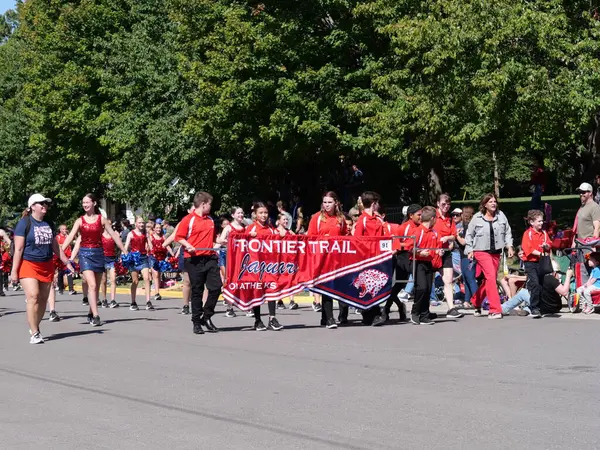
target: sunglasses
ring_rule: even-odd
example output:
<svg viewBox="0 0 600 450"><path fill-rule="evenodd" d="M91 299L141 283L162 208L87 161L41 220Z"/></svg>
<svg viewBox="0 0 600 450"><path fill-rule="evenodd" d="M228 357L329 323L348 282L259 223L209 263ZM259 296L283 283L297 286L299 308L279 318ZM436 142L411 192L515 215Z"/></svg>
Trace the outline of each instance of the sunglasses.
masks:
<svg viewBox="0 0 600 450"><path fill-rule="evenodd" d="M33 204L38 204L42 206L49 207L51 203L43 201L45 202L37 202Z"/></svg>
<svg viewBox="0 0 600 450"><path fill-rule="evenodd" d="M461 213L456 213L452 214L453 217L457 217L461 216Z"/></svg>
<svg viewBox="0 0 600 450"><path fill-rule="evenodd" d="M354 214L350 217L358 218L359 216L359 214Z"/></svg>

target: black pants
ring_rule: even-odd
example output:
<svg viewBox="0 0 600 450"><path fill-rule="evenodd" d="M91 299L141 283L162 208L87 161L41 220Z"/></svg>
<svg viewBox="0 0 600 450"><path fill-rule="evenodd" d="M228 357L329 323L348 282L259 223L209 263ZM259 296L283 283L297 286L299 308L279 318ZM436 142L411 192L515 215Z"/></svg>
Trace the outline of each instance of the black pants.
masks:
<svg viewBox="0 0 600 450"><path fill-rule="evenodd" d="M59 291L63 292L65 287L64 284L64 277L65 271L60 271L58 272L57 281L57 285L59 289ZM73 285L73 277L71 273L70 272L67 276L67 280L69 289L69 291L73 291L74 290Z"/></svg>
<svg viewBox="0 0 600 450"><path fill-rule="evenodd" d="M524 265L525 271L527 276L526 287L530 294L530 310L539 310L540 306L541 289L542 279L540 272L540 266L538 262L525 262Z"/></svg>
<svg viewBox="0 0 600 450"><path fill-rule="evenodd" d="M394 277L398 280L407 280L412 272L411 264L408 252L402 252L395 256L394 267ZM398 306L399 310L402 311L403 306L401 301L398 299L398 295L402 289L407 285L407 281L396 281L393 286L390 297L387 300L385 306L385 314L389 315L391 308L394 303Z"/></svg>
<svg viewBox="0 0 600 450"><path fill-rule="evenodd" d="M419 319L424 319L429 317L430 296L433 282L434 271L430 262L421 261L417 261L416 266L415 289L415 298L411 312L413 316L419 316Z"/></svg>
<svg viewBox="0 0 600 450"><path fill-rule="evenodd" d="M214 311L221 290L222 284L216 256L195 256L184 260L185 269L190 279L191 291L192 322L196 324L201 322L201 318L209 319L214 315ZM205 284L208 291L207 301L204 305L202 301Z"/></svg>
<svg viewBox="0 0 600 450"><path fill-rule="evenodd" d="M338 319L340 322L344 322L348 320L349 311L349 307L346 303L340 302L338 301L339 308Z"/></svg>
<svg viewBox="0 0 600 450"><path fill-rule="evenodd" d="M269 314L270 317L274 317L276 314L276 302L274 301L269 301L268 303L267 301ZM261 319L261 307L260 305L253 307L254 318L255 316L255 321L260 321Z"/></svg>
<svg viewBox="0 0 600 450"><path fill-rule="evenodd" d="M321 313L321 323L324 324L330 319L333 319L333 299L329 296L322 294L321 304L322 308Z"/></svg>

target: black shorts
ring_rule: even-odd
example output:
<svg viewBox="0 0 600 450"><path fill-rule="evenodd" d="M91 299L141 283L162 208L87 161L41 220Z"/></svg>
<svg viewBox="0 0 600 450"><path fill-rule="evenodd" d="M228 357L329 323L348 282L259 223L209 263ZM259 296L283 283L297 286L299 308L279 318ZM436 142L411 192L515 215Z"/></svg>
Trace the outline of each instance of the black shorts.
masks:
<svg viewBox="0 0 600 450"><path fill-rule="evenodd" d="M442 268L444 269L449 268L453 268L452 252L448 250L445 250L442 256Z"/></svg>

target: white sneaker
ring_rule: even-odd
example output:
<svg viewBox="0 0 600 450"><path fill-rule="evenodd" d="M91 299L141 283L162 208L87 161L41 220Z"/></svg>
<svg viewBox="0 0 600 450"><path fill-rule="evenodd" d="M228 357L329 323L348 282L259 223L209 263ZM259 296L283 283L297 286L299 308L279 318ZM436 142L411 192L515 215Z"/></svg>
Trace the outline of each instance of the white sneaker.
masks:
<svg viewBox="0 0 600 450"><path fill-rule="evenodd" d="M406 291L402 290L401 290L397 297L399 297L397 298L403 302L407 302L409 299L409 295Z"/></svg>
<svg viewBox="0 0 600 450"><path fill-rule="evenodd" d="M30 344L39 344L44 343L44 340L38 330L38 332L30 336Z"/></svg>
<svg viewBox="0 0 600 450"><path fill-rule="evenodd" d="M492 313L488 314L488 319L493 319L491 320L498 319L502 319L503 317L504 316L500 313Z"/></svg>
<svg viewBox="0 0 600 450"><path fill-rule="evenodd" d="M246 316L247 317L254 317L254 312L252 310L248 310L250 311L247 311Z"/></svg>
<svg viewBox="0 0 600 450"><path fill-rule="evenodd" d="M44 335L41 335L41 331L38 330L38 333L37 333L44 341L48 340L42 336ZM33 336L32 330L30 328L29 331L30 336Z"/></svg>

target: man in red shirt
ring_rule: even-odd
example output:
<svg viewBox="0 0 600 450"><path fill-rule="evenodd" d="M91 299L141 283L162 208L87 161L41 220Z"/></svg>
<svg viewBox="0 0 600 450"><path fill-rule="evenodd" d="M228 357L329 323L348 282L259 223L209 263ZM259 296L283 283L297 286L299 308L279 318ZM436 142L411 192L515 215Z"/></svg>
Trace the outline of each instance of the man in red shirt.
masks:
<svg viewBox="0 0 600 450"><path fill-rule="evenodd" d="M193 332L197 334L204 334L203 325L210 332L217 332L218 330L211 320L221 290L222 284L218 264L218 260L216 252L212 250L215 246L217 229L213 220L209 215L213 198L208 192L197 192L194 197L194 210L183 219L178 226L175 238L184 248L184 265L190 279ZM208 295L204 307L202 300L205 284L208 291Z"/></svg>

